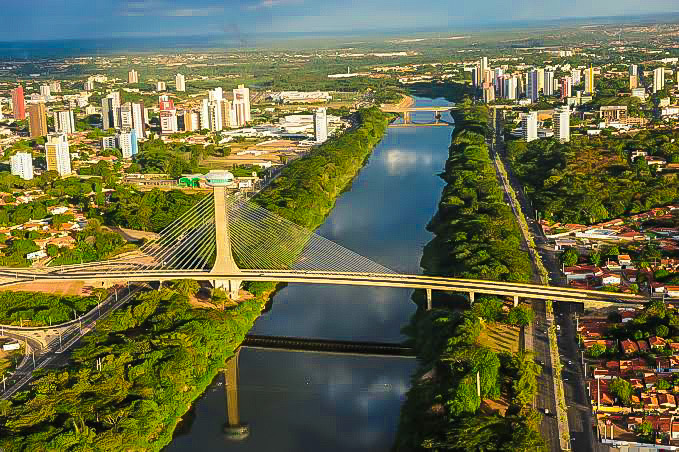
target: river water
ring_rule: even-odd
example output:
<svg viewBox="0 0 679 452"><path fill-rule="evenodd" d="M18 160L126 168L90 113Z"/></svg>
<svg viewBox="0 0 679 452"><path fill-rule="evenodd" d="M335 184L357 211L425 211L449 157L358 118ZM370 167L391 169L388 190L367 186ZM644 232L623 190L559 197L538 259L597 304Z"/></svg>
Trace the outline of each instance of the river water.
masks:
<svg viewBox="0 0 679 452"><path fill-rule="evenodd" d="M238 392L241 422L249 424L250 436L242 441L227 440L222 432L226 417L226 400L222 375L218 377L198 400L166 451L220 450L235 451L388 451L393 444L401 405L417 363L415 359L360 357L245 349L240 351ZM381 264L403 273L419 273L423 248L432 237L425 227L436 211L444 183L437 175L443 170L448 154L452 127L409 127L389 129L350 188L338 198L335 207L317 233ZM254 334L364 341L399 342L404 339L401 330L415 310L409 289L374 288L291 284L274 295L271 309L260 317L252 330ZM448 105L444 99L416 98L417 106ZM428 122L432 113L416 113L413 122Z"/></svg>

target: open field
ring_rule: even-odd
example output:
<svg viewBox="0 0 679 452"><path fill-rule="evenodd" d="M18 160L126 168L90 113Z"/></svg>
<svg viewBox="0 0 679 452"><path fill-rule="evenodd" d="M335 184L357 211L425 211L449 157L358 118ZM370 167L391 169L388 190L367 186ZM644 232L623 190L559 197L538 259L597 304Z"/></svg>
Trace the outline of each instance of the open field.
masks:
<svg viewBox="0 0 679 452"><path fill-rule="evenodd" d="M502 352L515 353L519 351L519 334L520 330L516 327L500 323L485 323L478 340L479 345L482 345L487 347L498 353Z"/></svg>

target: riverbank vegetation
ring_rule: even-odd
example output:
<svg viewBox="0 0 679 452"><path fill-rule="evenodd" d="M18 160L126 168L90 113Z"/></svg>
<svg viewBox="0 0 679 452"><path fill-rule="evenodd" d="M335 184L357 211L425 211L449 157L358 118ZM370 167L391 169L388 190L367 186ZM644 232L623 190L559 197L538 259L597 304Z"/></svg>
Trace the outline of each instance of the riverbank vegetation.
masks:
<svg viewBox="0 0 679 452"><path fill-rule="evenodd" d="M0 324L7 325L40 326L63 323L74 319L74 314L81 315L89 311L97 305L98 300L97 296L63 296L45 293L16 291L18 292L0 291Z"/></svg>
<svg viewBox="0 0 679 452"><path fill-rule="evenodd" d="M649 130L640 132L633 136L622 135L612 136L601 135L593 137L573 136L570 142L562 144L553 139L541 139L527 143L517 140L509 140L506 147L511 166L542 218L563 223L591 224L625 215L634 214L674 202L679 196L679 179L676 173L658 170L658 166L648 164L644 156L632 158L632 151L640 150L671 163L679 162L679 132Z"/></svg>
<svg viewBox="0 0 679 452"><path fill-rule="evenodd" d="M255 198L255 202L270 211L280 215L297 224L312 230L318 227L333 208L337 197L351 182L358 173L375 146L382 139L388 124L388 115L375 107L361 110L355 115L358 126L338 137L330 140L309 155L290 163L276 180Z"/></svg>
<svg viewBox="0 0 679 452"><path fill-rule="evenodd" d="M450 155L442 176L447 184L444 188L438 211L427 228L434 233L434 238L426 247L422 263L428 274L504 281L525 282L530 280L532 272L529 254L521 249L521 232L511 209L505 201L485 140L488 121L488 112L485 106L472 106L467 102L464 109L454 115L456 126L450 149Z"/></svg>
<svg viewBox="0 0 679 452"><path fill-rule="evenodd" d="M540 370L528 352L511 353L512 343L506 344L506 350L488 348L487 332L502 323L522 327L532 321L532 310L523 306L504 310L502 301L495 297L481 297L469 311L452 311L447 308L436 308L430 311L418 310L405 332L410 337L421 364L413 379L402 410L395 451L435 450L444 451L471 451L494 450L529 451L546 450L538 430L540 419L531 406ZM446 183L438 209L428 228L436 235L425 248L422 263L426 274L506 281L529 281L532 274L531 262L527 252L521 249L521 233L510 207L506 204L485 142L488 120L488 109L464 101L464 108L453 115L456 125L443 177Z"/></svg>
<svg viewBox="0 0 679 452"><path fill-rule="evenodd" d="M0 401L0 446L7 451L74 450L159 450L171 441L174 428L193 401L206 389L226 360L241 343L263 306L263 297L245 301L225 311L192 307L184 291L179 288L145 292L138 295L128 305L97 324L97 329L85 337L83 345L74 351L71 364L64 368L42 371L29 389L18 394L10 401Z"/></svg>

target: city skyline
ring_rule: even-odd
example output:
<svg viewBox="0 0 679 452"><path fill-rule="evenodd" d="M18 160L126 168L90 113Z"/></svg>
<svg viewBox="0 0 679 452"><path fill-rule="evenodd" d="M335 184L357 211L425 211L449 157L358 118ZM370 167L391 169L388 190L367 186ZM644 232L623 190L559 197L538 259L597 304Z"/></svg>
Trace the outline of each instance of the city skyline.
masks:
<svg viewBox="0 0 679 452"><path fill-rule="evenodd" d="M562 0L551 0L538 4L516 1L509 10L500 0L479 3L465 0L452 4L431 4L424 9L411 2L378 0L363 4L344 5L326 1L311 2L307 0L249 0L241 2L219 0L178 1L160 0L114 1L104 5L77 0L65 4L56 0L30 0L19 4L10 3L3 5L6 18L13 17L0 28L0 42L111 37L115 38L132 37L211 35L224 35L243 40L249 35L273 33L374 32L393 30L407 31L412 30L466 28L473 25L506 24L516 21L532 21L574 18L590 18L679 12L679 4L670 0L651 0L641 5L631 0L602 0L593 5L580 0L569 2ZM375 15L381 16L378 26L375 22Z"/></svg>

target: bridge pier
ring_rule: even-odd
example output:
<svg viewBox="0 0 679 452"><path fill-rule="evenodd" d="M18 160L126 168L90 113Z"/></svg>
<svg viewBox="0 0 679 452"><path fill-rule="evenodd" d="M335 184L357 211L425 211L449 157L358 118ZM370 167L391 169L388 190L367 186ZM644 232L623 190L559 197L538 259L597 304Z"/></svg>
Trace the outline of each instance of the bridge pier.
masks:
<svg viewBox="0 0 679 452"><path fill-rule="evenodd" d="M518 295L514 295L513 300L513 306L516 307L519 305L519 297Z"/></svg>
<svg viewBox="0 0 679 452"><path fill-rule="evenodd" d="M475 294L474 292L470 292L468 293L469 297L470 304L472 307L475 301Z"/></svg>
<svg viewBox="0 0 679 452"><path fill-rule="evenodd" d="M410 124L411 120L411 114L409 111L405 111L404 114L404 124Z"/></svg>
<svg viewBox="0 0 679 452"><path fill-rule="evenodd" d="M431 311L432 309L432 289L425 289L426 291L427 309L427 311Z"/></svg>
<svg viewBox="0 0 679 452"><path fill-rule="evenodd" d="M230 300L237 300L239 297L239 292L242 281L240 280L213 280L212 283L214 288L220 288L224 290L228 293Z"/></svg>

